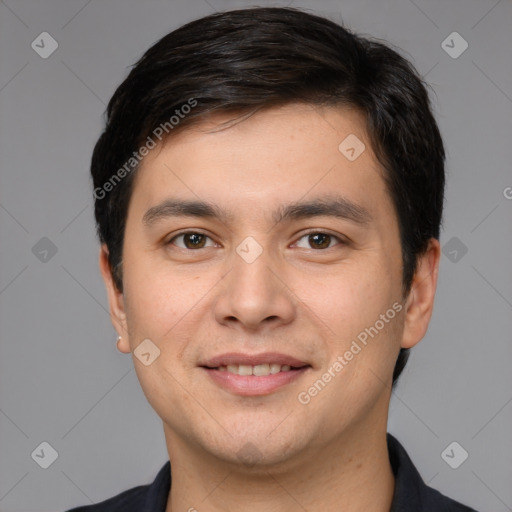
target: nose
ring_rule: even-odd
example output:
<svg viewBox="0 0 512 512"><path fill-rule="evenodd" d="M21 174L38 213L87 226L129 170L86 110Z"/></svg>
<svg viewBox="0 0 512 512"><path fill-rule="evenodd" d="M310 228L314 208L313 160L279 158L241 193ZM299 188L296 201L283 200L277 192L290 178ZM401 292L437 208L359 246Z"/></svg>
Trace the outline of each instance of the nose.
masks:
<svg viewBox="0 0 512 512"><path fill-rule="evenodd" d="M224 325L254 331L264 331L270 328L288 324L293 320L296 314L296 305L293 294L278 267L267 251L263 251L253 262L248 262L238 255L234 253L232 269L223 280L214 307L215 320Z"/></svg>

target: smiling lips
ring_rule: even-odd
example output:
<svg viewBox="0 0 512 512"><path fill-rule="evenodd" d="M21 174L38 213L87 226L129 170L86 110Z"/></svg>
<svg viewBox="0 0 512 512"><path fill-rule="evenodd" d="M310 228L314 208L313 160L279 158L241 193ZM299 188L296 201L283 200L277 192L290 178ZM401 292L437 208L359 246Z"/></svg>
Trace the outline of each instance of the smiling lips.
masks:
<svg viewBox="0 0 512 512"><path fill-rule="evenodd" d="M287 355L278 353L267 353L256 355L250 355L238 353L232 353L214 357L201 365L216 384L229 391L242 396L258 396L269 394L296 379L311 367L309 364Z"/></svg>
<svg viewBox="0 0 512 512"><path fill-rule="evenodd" d="M222 365L218 367L218 371L226 371L230 373L244 376L248 376L252 375L257 376L262 376L273 375L282 372L291 371L291 365L283 365L275 363L271 363L272 364L246 365L245 364L233 365L233 364L225 366Z"/></svg>

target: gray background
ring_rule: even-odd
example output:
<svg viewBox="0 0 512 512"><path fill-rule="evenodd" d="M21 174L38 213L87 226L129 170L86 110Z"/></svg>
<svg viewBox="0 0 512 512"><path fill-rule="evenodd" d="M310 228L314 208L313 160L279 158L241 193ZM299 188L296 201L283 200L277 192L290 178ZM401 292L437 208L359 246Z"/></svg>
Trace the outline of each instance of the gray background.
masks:
<svg viewBox="0 0 512 512"><path fill-rule="evenodd" d="M150 482L167 457L161 421L146 401L136 378L131 357L117 352L105 292L97 264L98 245L94 231L89 163L92 147L99 134L104 106L131 66L156 39L185 22L218 10L255 5L249 2L220 0L157 1L85 0L0 0L0 228L0 304L1 308L0 385L0 512L54 511L103 500L130 487ZM426 481L443 492L482 511L512 511L512 374L510 370L512 321L511 230L512 188L512 3L508 0L337 0L293 1L256 4L261 5L292 5L323 14L359 32L384 39L403 49L434 89L435 108L448 151L445 223L441 241L444 247L435 312L426 338L415 349L391 402L389 429L402 441ZM452 469L440 455L452 441L457 441L470 455L458 469ZM59 453L49 469L42 469L30 455L45 440ZM50 33L60 46L45 60L30 45L43 31ZM452 58L441 45L456 30L470 45L459 58ZM58 252L44 255L45 237L51 240ZM447 42L458 51L461 41ZM451 459L461 457L458 447Z"/></svg>

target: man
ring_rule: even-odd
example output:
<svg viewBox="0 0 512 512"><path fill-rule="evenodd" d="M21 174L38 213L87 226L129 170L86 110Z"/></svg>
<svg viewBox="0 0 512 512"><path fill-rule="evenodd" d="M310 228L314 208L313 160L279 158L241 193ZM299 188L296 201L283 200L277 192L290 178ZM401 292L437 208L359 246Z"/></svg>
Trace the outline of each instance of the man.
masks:
<svg viewBox="0 0 512 512"><path fill-rule="evenodd" d="M399 442L386 432L391 390L407 360L408 350L424 337L432 312L440 259L439 235L444 191L444 149L425 88L412 66L388 46L358 37L331 21L293 9L257 8L216 14L190 23L164 37L146 52L110 100L105 131L97 142L92 159L96 219L101 246L100 267L107 287L112 321L119 334L118 349L131 354L144 394L163 422L169 460L151 485L134 488L102 503L73 511L351 511L472 511L426 486Z"/></svg>

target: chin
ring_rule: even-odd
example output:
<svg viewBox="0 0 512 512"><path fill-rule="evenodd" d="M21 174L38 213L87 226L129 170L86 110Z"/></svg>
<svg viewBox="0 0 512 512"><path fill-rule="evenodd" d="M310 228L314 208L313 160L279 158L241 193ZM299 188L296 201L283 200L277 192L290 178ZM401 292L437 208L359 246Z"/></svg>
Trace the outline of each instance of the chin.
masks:
<svg viewBox="0 0 512 512"><path fill-rule="evenodd" d="M233 452L233 446L227 447L216 454L218 458L223 459L226 463L237 466L237 471L247 472L253 474L266 474L271 470L275 470L290 463L293 459L295 454L301 451L296 447L291 447L289 443L279 446L269 446L268 443L256 443L252 441L246 441L237 446L237 450Z"/></svg>
<svg viewBox="0 0 512 512"><path fill-rule="evenodd" d="M204 448L218 458L229 464L234 464L240 469L245 469L253 474L262 471L267 471L271 468L276 468L291 462L295 457L299 456L308 445L302 428L299 435L296 430L289 426L285 429L282 425L276 429L276 423L272 422L272 426L265 424L256 429L246 424L244 429L238 430L232 430L232 437L226 434L211 445L211 438Z"/></svg>

